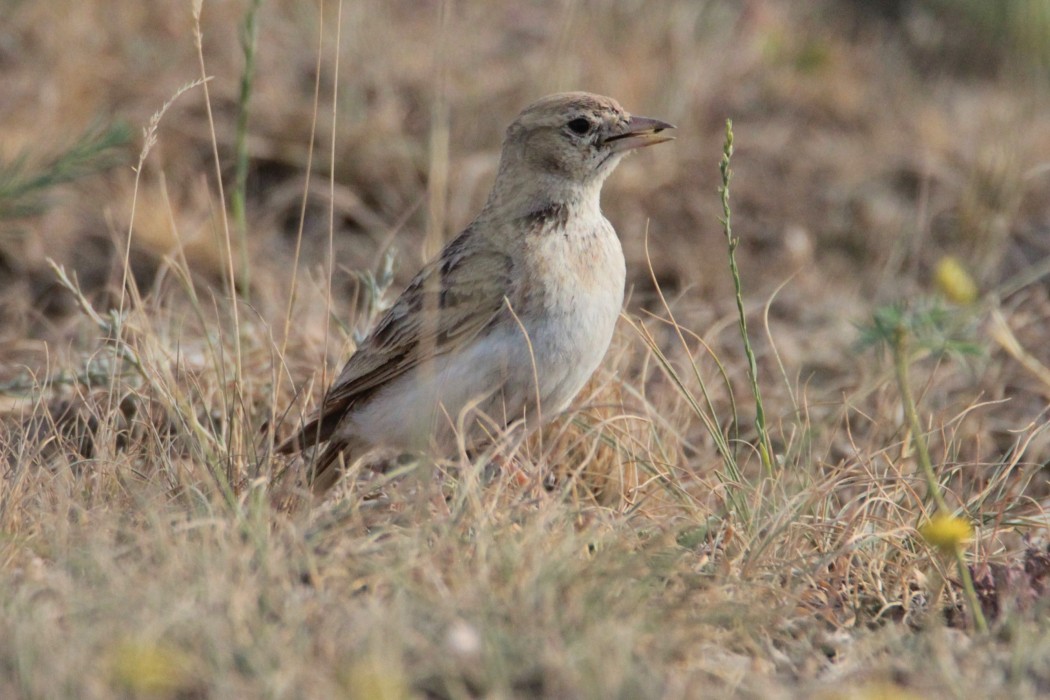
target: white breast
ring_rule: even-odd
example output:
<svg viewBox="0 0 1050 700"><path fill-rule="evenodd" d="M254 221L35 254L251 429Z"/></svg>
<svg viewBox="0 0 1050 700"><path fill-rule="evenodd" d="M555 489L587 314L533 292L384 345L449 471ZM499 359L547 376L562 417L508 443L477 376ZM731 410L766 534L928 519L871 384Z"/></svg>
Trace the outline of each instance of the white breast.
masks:
<svg viewBox="0 0 1050 700"><path fill-rule="evenodd" d="M625 275L625 265L621 246L611 225L601 216L588 226L570 227L570 236L551 236L536 254L533 266L546 271L539 275L545 284L545 293L539 297L543 309L529 308L527 327L532 342L541 388L542 412L547 415L563 411L595 371L607 352L623 302Z"/></svg>

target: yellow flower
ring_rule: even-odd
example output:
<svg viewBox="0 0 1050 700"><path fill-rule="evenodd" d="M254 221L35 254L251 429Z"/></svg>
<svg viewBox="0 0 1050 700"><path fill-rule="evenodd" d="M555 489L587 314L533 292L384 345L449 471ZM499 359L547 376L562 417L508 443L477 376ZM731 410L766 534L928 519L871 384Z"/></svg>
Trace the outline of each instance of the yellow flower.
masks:
<svg viewBox="0 0 1050 700"><path fill-rule="evenodd" d="M174 693L181 691L189 691L193 686L192 660L183 652L177 648L163 643L140 643L132 641L125 641L117 646L110 659L112 677L116 684L132 695L148 695Z"/></svg>
<svg viewBox="0 0 1050 700"><path fill-rule="evenodd" d="M934 273L935 284L940 292L948 299L959 304L970 304L978 299L978 288L971 275L957 258L950 256L944 256L938 261Z"/></svg>
<svg viewBox="0 0 1050 700"><path fill-rule="evenodd" d="M947 553L954 553L956 549L969 541L973 535L973 529L968 521L948 514L939 513L919 528L920 533L927 542L937 548Z"/></svg>
<svg viewBox="0 0 1050 700"><path fill-rule="evenodd" d="M404 669L398 664L375 656L356 661L339 674L339 679L347 693L348 697L361 698L372 700L400 700L413 697Z"/></svg>

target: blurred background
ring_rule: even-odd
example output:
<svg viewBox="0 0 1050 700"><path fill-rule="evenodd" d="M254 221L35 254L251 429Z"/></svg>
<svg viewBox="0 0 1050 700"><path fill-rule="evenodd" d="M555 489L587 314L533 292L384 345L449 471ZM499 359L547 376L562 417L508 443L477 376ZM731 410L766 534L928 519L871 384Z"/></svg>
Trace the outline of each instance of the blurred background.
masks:
<svg viewBox="0 0 1050 700"><path fill-rule="evenodd" d="M449 0L0 0L0 630L0 697L169 697L350 696L501 697L1047 697L1048 689L1050 302L1050 0L538 0L526 3ZM628 255L628 309L603 365L573 408L508 461L460 458L430 498L430 464L392 481L355 471L342 499L318 505L296 486L303 463L271 457L270 445L298 425L376 312L376 292L390 299L428 256L472 219L490 189L505 127L536 97L569 88L612 95L629 111L676 123L676 141L628 157L605 185L602 204ZM735 129L731 209L763 408L741 342L718 191L726 118ZM982 605L993 635L953 634L969 624ZM965 604L953 577L972 561L973 595ZM951 536L920 526L936 509ZM498 461L508 479L480 478ZM77 280L64 286L49 258Z"/></svg>
<svg viewBox="0 0 1050 700"><path fill-rule="evenodd" d="M1050 5L1046 0L921 0L557 1L525 3L263 0L255 16L257 40L247 117L244 235L234 234L237 279L257 314L274 325L285 314L300 227L302 232L294 331L308 342L323 337L330 207L334 213L334 293L338 310L358 298L360 270L380 270L388 251L395 250L395 290L439 244L470 221L491 185L503 130L524 105L549 92L575 88L612 95L632 112L676 123L677 142L630 157L606 185L603 207L624 241L633 310L653 305L655 282L675 303L683 324L702 329L733 308L717 190L725 119L733 118L736 137L732 206L746 293L761 304L785 283L770 311L785 361L802 374L831 377L856 337L853 326L877 304L937 291L936 269L950 255L985 293L1009 292L1020 274L1050 253L1050 113L1047 109ZM40 366L46 355L40 341L68 340L73 299L57 285L47 257L70 267L101 308L120 283L129 229L132 270L141 288L161 294L173 285L169 262L184 256L198 283L221 291L225 257L209 115L202 86L189 88L167 107L143 166L131 223L136 164L150 120L185 85L200 77L190 2L64 1L0 4L0 348L9 362ZM245 61L241 39L252 2L204 2L201 20L207 86L227 199L234 188L235 147ZM1026 288L1034 327L1045 318L1044 284Z"/></svg>

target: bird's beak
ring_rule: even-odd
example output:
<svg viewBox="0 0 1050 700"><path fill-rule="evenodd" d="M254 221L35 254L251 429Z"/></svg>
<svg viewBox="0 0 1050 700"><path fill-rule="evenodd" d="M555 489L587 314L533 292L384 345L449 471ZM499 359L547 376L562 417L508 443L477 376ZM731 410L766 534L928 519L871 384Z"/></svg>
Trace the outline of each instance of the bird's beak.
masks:
<svg viewBox="0 0 1050 700"><path fill-rule="evenodd" d="M674 129L675 125L656 119L639 116L631 116L624 130L618 130L605 138L603 143L608 144L615 153L652 145L672 140L674 136L664 133L667 129Z"/></svg>

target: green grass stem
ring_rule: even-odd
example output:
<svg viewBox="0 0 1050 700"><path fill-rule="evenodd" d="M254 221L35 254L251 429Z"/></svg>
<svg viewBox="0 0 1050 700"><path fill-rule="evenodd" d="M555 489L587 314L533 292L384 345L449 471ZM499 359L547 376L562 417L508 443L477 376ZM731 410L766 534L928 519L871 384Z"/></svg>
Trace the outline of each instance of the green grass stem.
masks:
<svg viewBox="0 0 1050 700"><path fill-rule="evenodd" d="M733 139L732 120L727 119L723 155L719 165L722 183L719 188L723 213L721 221L727 242L730 271L733 279L740 331L747 362L747 369L752 393L755 403L755 426L757 434L757 448L764 468L768 476L774 476L773 453L767 430L765 412L757 376L757 363L749 338L745 311L742 296L742 284L734 253L740 240L733 235L731 226L730 183L732 175L730 164L733 151Z"/></svg>

